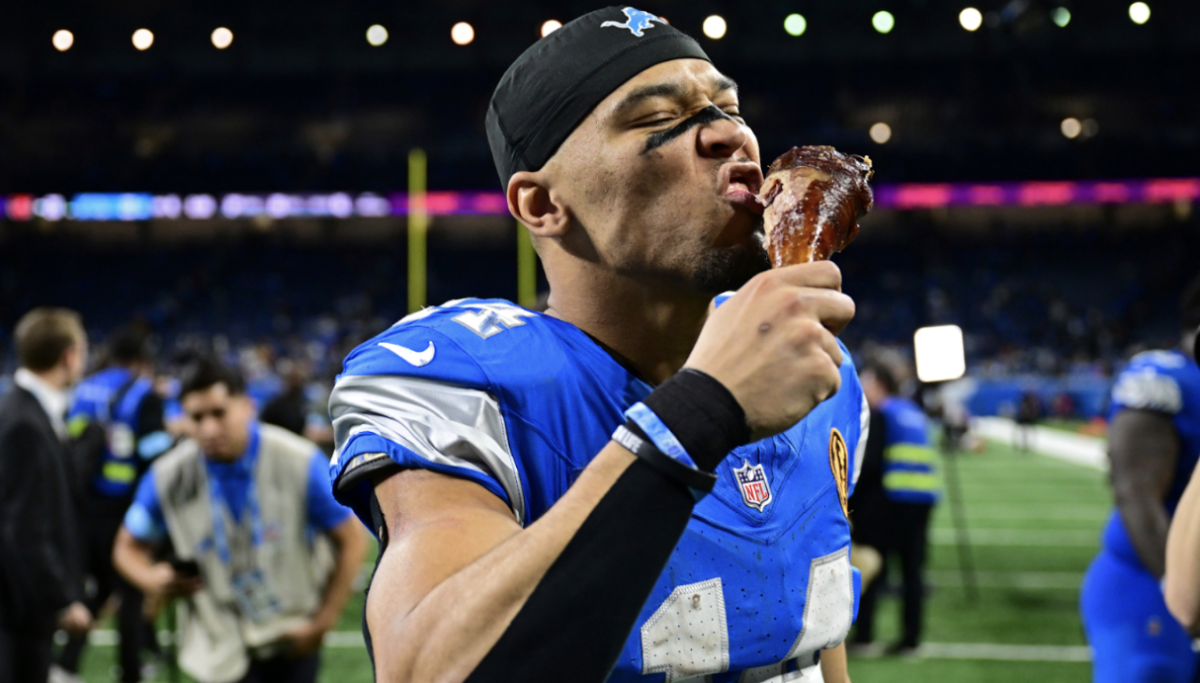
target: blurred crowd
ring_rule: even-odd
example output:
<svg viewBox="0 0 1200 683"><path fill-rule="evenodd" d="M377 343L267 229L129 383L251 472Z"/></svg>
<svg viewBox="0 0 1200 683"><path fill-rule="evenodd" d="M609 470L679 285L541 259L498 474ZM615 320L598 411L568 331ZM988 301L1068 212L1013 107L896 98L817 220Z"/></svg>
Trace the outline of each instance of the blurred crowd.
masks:
<svg viewBox="0 0 1200 683"><path fill-rule="evenodd" d="M365 556L366 540L360 521L333 499L328 473L333 434L324 411L329 387L315 377L314 366L326 373L324 347L303 345L282 358L270 345L232 345L219 337L200 345L186 336L160 361L145 330L135 326L114 330L93 350L80 315L70 309L39 307L20 317L13 336L17 369L0 393L0 683L77 683L89 632L102 616L112 613L119 637L117 677L125 683L137 683L144 678L142 650L159 651L156 625L161 615L177 624L173 653L162 659L202 683L315 683L324 634L337 624ZM64 647L53 647L59 629L67 635Z"/></svg>
<svg viewBox="0 0 1200 683"><path fill-rule="evenodd" d="M0 377L10 377L16 365L9 341L16 314L50 300L88 311L89 335L101 344L112 328L132 322L153 338L156 360L168 368L187 352L210 351L241 367L250 381L253 395L265 404L291 374L309 384L315 406L349 350L402 317L408 307L403 275L406 256L401 240L359 245L323 242L307 245L266 234L177 246L148 243L102 248L61 238L9 236L0 261ZM1177 297L1191 275L1186 256L1200 251L1199 232L1180 228L1052 230L980 237L924 224L898 232L881 229L836 257L859 310L842 338L857 355L879 347L909 347L913 331L923 325L955 323L964 329L970 375L985 378L1029 375L1105 378L1138 350L1174 345ZM450 244L434 234L430 241L428 296L431 303L468 296L516 297L515 246ZM108 282L103 297L89 283Z"/></svg>

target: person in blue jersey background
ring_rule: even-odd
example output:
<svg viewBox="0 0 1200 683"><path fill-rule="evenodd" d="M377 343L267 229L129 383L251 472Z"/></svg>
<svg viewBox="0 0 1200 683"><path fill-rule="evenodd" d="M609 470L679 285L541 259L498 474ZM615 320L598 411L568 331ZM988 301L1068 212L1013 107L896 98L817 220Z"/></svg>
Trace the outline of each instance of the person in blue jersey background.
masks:
<svg viewBox="0 0 1200 683"><path fill-rule="evenodd" d="M1181 498L1170 526L1167 543L1164 594L1168 608L1193 637L1200 637L1200 478L1194 469L1191 479ZM1200 358L1200 327L1192 333L1192 358Z"/></svg>
<svg viewBox="0 0 1200 683"><path fill-rule="evenodd" d="M886 581L889 557L898 558L901 566L903 612L901 640L891 646L891 651L902 654L914 652L919 645L923 620L924 592L924 567L927 551L930 514L942 495L938 453L932 446L928 419L920 406L901 394L895 371L884 363L864 365L860 374L863 390L871 410L870 436L864 453L864 477L875 479L878 490L875 499L861 501L870 518L863 520L868 528L861 531L877 545L885 561L880 577L863 593L854 641L858 645L873 641L874 613L880 589Z"/></svg>
<svg viewBox="0 0 1200 683"><path fill-rule="evenodd" d="M380 538L381 555L366 601L364 633L379 681L715 681L848 681L843 642L852 622L858 582L850 564L847 507L865 431L864 399L849 355L835 338L854 314L834 264L817 262L766 271L761 204L762 160L752 131L741 116L736 83L717 70L695 40L636 7L611 7L582 16L534 43L505 74L493 96L484 125L511 212L529 230L551 287L545 315L496 299L464 299L417 311L349 355L329 401L337 442L331 477L339 500L352 507ZM714 296L736 290L716 308Z"/></svg>
<svg viewBox="0 0 1200 683"><path fill-rule="evenodd" d="M154 459L173 445L173 439L165 432L163 402L153 388L151 355L145 335L130 327L110 333L105 345L104 368L84 380L75 390L75 399L68 416L68 430L76 440L74 446L84 466L84 492L79 511L85 555L85 569L96 587L84 604L96 614L115 592L121 600L116 622L119 636L118 661L122 683L136 683L141 680L141 648L158 646L142 613L142 593L121 578L111 564L112 545L139 481ZM76 680L87 639L85 635L71 636L59 656L51 676L62 683Z"/></svg>
<svg viewBox="0 0 1200 683"><path fill-rule="evenodd" d="M1093 680L1097 683L1185 683L1192 680L1198 666L1190 635L1167 608L1161 584L1165 569L1167 534L1170 520L1200 456L1200 369L1193 355L1195 330L1200 324L1200 279L1192 284L1181 298L1183 331L1179 348L1143 352L1133 358L1114 381L1109 436L1109 452L1115 507L1104 530L1100 552L1086 572L1080 598L1082 618L1093 655Z"/></svg>

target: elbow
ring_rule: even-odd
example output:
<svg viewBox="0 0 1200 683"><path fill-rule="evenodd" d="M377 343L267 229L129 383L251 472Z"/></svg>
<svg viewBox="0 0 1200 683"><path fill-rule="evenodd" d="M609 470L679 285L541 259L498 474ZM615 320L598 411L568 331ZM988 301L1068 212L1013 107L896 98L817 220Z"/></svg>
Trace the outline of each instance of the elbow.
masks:
<svg viewBox="0 0 1200 683"><path fill-rule="evenodd" d="M1200 612L1195 605L1167 602L1168 608L1172 614L1193 638L1200 637Z"/></svg>
<svg viewBox="0 0 1200 683"><path fill-rule="evenodd" d="M390 628L386 626L379 632L372 630L370 636L375 659L376 683L463 683L479 663L469 664L470 669L463 669L467 662L457 655L453 655L438 644L445 642L443 631L437 624L429 625L419 632L403 622Z"/></svg>
<svg viewBox="0 0 1200 683"><path fill-rule="evenodd" d="M402 653L394 652L382 652L376 647L375 652L376 679L377 683L422 683L429 680L421 678L418 674L416 664L411 656L406 656Z"/></svg>
<svg viewBox="0 0 1200 683"><path fill-rule="evenodd" d="M1124 510L1141 506L1147 497L1141 490L1124 481L1113 481L1113 489L1114 503L1118 509Z"/></svg>
<svg viewBox="0 0 1200 683"><path fill-rule="evenodd" d="M1128 526L1131 522L1144 522L1152 517L1156 506L1154 502L1155 497L1142 490L1129 486L1116 485L1113 490L1115 506Z"/></svg>
<svg viewBox="0 0 1200 683"><path fill-rule="evenodd" d="M110 559L113 567L122 577L128 579L125 564L125 556L128 550L123 547L123 539L119 533L114 543Z"/></svg>
<svg viewBox="0 0 1200 683"><path fill-rule="evenodd" d="M1169 611L1192 637L1200 637L1200 593L1195 586L1181 586L1178 575L1169 572L1164 580L1164 598Z"/></svg>
<svg viewBox="0 0 1200 683"><path fill-rule="evenodd" d="M114 542L111 558L112 566L122 578L136 586L141 587L134 579L134 574L131 554L136 552L128 532L124 528L120 529Z"/></svg>

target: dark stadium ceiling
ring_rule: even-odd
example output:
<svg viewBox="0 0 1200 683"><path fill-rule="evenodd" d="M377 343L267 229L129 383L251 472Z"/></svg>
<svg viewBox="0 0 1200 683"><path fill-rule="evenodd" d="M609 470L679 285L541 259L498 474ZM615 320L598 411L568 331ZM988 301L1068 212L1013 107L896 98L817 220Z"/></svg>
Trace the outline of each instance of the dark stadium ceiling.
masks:
<svg viewBox="0 0 1200 683"><path fill-rule="evenodd" d="M579 3L185 2L139 1L84 3L10 3L0 24L0 192L150 191L155 192L386 190L404 187L406 150L419 144L430 152L430 186L448 189L490 188L496 185L481 127L486 100L505 66L535 39L546 19L568 20L599 5ZM823 0L738 2L707 0L660 0L640 5L698 37L718 66L742 83L743 109L769 157L793 144L826 143L873 155L884 181L922 181L1121 178L1195 175L1200 145L1200 92L1195 65L1200 63L1200 3L1189 0L1146 0L1152 14L1143 26L1130 20L1130 1ZM472 23L475 39L467 46L453 44L450 28L459 21ZM703 36L705 17L722 15L727 33L718 41ZM978 31L964 30L959 13L970 4L980 10ZM884 35L871 26L876 12L890 11L896 26ZM387 42L375 48L367 42L367 28L376 23L387 29ZM803 36L788 35L783 24L790 13L806 18ZM131 36L142 27L154 33L152 46L135 50ZM215 49L211 32L221 26L231 30L232 45ZM72 32L69 50L56 51L51 38L59 29ZM868 131L885 122L893 133L885 145L872 140Z"/></svg>
<svg viewBox="0 0 1200 683"><path fill-rule="evenodd" d="M135 75L163 69L180 74L242 73L287 74L378 72L405 69L501 69L538 37L541 25L548 19L566 21L601 5L590 3L504 3L471 1L410 3L356 2L159 2L132 0L125 2L63 3L10 3L0 30L0 70L7 77L35 77L80 70L97 75ZM1139 27L1129 19L1130 0L1009 0L1004 2L964 0L878 0L721 2L717 0L655 0L643 6L668 18L674 25L699 37L716 60L753 66L922 60L986 56L1195 54L1200 48L1200 4L1187 0L1150 0L1151 20ZM704 18L719 13L729 28L721 41L701 38ZM471 22L477 34L465 49L450 41L451 26L460 21ZM73 31L76 43L67 54L55 54L50 37L59 28ZM979 8L984 24L970 33L960 25L959 12L968 5ZM231 29L235 40L226 52L212 48L210 31L221 26ZM131 35L141 27L154 32L154 45L143 54L131 48ZM386 44L375 49L366 42L366 29L373 24L383 25L390 35ZM805 34L797 38L784 31L784 19L795 12L806 18ZM877 11L891 11L896 27L886 36L871 27ZM1069 24L1061 29L1054 22L1058 8L1068 9Z"/></svg>

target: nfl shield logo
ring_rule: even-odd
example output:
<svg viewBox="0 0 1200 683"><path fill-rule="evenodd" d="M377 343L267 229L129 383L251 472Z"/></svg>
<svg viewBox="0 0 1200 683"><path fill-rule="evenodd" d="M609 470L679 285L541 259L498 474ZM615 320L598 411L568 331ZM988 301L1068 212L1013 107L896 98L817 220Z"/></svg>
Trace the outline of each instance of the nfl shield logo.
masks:
<svg viewBox="0 0 1200 683"><path fill-rule="evenodd" d="M738 484L744 502L747 506L755 508L760 512L772 501L772 493L762 464L751 465L745 459L741 468L733 469L733 473Z"/></svg>

